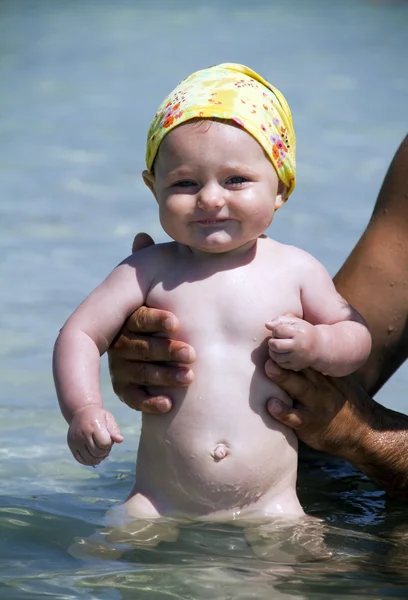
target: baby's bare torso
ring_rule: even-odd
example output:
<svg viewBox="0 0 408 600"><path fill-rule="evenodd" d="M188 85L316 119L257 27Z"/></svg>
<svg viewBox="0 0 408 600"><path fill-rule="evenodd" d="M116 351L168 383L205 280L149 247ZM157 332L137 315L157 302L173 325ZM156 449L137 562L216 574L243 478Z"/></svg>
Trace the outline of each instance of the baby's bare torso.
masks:
<svg viewBox="0 0 408 600"><path fill-rule="evenodd" d="M293 313L301 317L302 310L296 272L292 273L285 256L287 248L267 238L261 238L254 253L245 259L210 257L204 259L180 250L177 244L165 245L166 251L160 261L160 267L146 300L147 305L168 310L177 315L180 325L175 337L192 345L196 351L193 382L188 388L160 390L173 398L173 409L165 415L143 415L142 430L138 453L135 488L127 502L128 513L137 517L185 515L206 518L235 518L240 515L302 514L295 492L297 464L297 443L293 433L273 420L266 410L267 401L272 395L291 401L263 372L268 355L266 322L283 313Z"/></svg>

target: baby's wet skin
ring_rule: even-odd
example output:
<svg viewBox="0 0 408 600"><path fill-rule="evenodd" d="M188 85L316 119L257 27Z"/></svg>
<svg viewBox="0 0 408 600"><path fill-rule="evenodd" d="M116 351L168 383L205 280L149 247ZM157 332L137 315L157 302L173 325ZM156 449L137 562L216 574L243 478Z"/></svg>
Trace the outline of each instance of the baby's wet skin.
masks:
<svg viewBox="0 0 408 600"><path fill-rule="evenodd" d="M137 460L135 485L124 505L131 518L182 517L204 519L235 520L250 516L304 515L296 497L295 484L297 468L296 438L293 432L271 419L266 407L269 397L277 397L290 405L291 399L265 375L264 366L268 356L267 340L270 334L265 326L272 316L286 313L301 314L298 286L283 268L270 269L270 257L273 252L275 265L287 264L287 248L267 238L258 239L255 261L253 253L245 257L223 257L224 270L215 269L212 260L198 262L193 254L181 251L176 245L170 247L171 255L161 262L157 283L149 292L147 303L184 316L177 332L178 338L196 350L193 381L186 387L160 387L154 389L154 394L172 397L172 410L159 416L144 413ZM265 295L265 289L279 290L279 294ZM240 298L239 307L229 301L236 296ZM189 294L185 289L187 279Z"/></svg>

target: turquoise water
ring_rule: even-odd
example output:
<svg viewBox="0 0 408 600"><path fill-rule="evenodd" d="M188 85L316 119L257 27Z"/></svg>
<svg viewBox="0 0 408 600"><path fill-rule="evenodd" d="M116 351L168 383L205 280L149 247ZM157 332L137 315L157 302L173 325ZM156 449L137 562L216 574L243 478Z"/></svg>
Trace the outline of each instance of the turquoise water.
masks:
<svg viewBox="0 0 408 600"><path fill-rule="evenodd" d="M291 105L298 136L298 188L274 222L269 234L314 253L334 275L363 230L390 159L407 129L408 68L407 64L408 6L406 2L230 0L205 2L119 0L115 2L1 0L0 11L0 598L6 600L93 598L110 600L134 598L238 599L257 598L402 598L408 595L406 506L393 502L347 464L305 451L300 461L299 494L307 512L325 520L325 542L333 556L317 559L293 532L275 532L276 553L263 560L252 554L240 531L224 526L185 526L177 542L146 551L126 549L122 556L75 558L69 550L75 540L87 538L102 529L105 512L124 498L131 487L141 417L117 402L109 386L105 361L102 382L106 405L114 411L126 439L97 470L82 467L72 460L65 444L66 427L58 411L50 373L51 349L59 328L72 309L130 249L133 233L142 229L163 241L155 206L140 181L146 127L163 95L187 74L203 66L226 61L248 63L283 90ZM406 412L407 368L403 367L377 398L385 404Z"/></svg>

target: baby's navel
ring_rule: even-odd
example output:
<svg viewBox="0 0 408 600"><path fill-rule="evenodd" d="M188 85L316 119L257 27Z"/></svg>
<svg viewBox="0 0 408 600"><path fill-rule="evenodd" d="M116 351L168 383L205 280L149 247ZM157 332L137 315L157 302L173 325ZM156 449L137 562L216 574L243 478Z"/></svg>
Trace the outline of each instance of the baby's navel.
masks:
<svg viewBox="0 0 408 600"><path fill-rule="evenodd" d="M230 454L230 450L227 446L226 444L221 442L222 443L218 443L210 453L211 457L216 461L220 461L225 458Z"/></svg>

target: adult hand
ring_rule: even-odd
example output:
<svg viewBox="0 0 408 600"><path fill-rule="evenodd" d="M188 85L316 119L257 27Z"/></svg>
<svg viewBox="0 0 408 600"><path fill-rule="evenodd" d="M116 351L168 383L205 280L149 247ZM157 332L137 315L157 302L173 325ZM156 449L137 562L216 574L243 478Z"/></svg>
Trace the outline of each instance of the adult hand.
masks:
<svg viewBox="0 0 408 600"><path fill-rule="evenodd" d="M301 440L315 449L330 453L347 460L364 473L396 499L408 501L408 417L385 407L374 401L352 377L336 379L308 369L298 373L282 369L268 360L266 367L267 374L295 400L293 408L288 407L276 399L269 400L267 408L273 418L293 429Z"/></svg>
<svg viewBox="0 0 408 600"><path fill-rule="evenodd" d="M131 408L151 413L164 413L170 411L172 404L171 398L163 394L152 396L146 392L145 386L162 386L177 387L189 385L193 378L193 371L187 366L195 360L195 350L186 343L163 337L156 337L151 334L173 334L178 328L178 319L170 312L143 306L133 313L128 319L108 351L108 359L113 388L117 396ZM152 238L146 234L142 233L136 236L133 243L132 253L154 244ZM168 362L177 362L180 366L173 366L162 364Z"/></svg>
<svg viewBox="0 0 408 600"><path fill-rule="evenodd" d="M265 370L267 375L293 398L293 408L275 398L268 400L267 408L272 417L281 423L295 430L298 438L313 448L347 458L356 444L360 444L368 428L373 401L366 393L351 377L337 378L327 377L310 368L296 373L278 366L270 359L266 364Z"/></svg>

